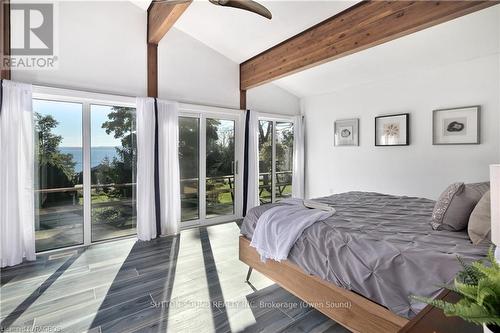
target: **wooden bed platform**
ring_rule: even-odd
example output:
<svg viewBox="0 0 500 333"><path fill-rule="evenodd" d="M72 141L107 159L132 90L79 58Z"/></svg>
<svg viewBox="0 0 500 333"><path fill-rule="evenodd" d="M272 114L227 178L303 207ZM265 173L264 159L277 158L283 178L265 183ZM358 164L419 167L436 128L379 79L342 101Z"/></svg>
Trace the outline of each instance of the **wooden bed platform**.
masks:
<svg viewBox="0 0 500 333"><path fill-rule="evenodd" d="M370 333L377 332L398 332L409 320L396 315L387 309L355 293L336 286L315 276L311 276L294 264L288 261L277 262L272 260L262 263L259 255L254 248L250 247L250 240L240 235L239 246L239 259L246 264L269 278L288 291L309 304L330 318L354 332ZM345 305L349 304L350 308Z"/></svg>

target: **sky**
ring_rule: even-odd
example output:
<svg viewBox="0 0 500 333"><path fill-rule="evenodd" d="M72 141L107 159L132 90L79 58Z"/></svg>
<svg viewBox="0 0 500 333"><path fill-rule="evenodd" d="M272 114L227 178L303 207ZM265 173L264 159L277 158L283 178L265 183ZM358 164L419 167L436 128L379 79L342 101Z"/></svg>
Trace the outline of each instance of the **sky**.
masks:
<svg viewBox="0 0 500 333"><path fill-rule="evenodd" d="M59 123L57 127L52 132L63 137L60 147L82 147L82 104L65 102L41 100L33 99L33 111L45 115L51 114ZM120 140L114 138L112 134L108 135L102 127L103 122L108 121L107 114L112 111L110 106L96 105L91 105L91 143L92 147L98 147L105 146L110 147L121 146Z"/></svg>

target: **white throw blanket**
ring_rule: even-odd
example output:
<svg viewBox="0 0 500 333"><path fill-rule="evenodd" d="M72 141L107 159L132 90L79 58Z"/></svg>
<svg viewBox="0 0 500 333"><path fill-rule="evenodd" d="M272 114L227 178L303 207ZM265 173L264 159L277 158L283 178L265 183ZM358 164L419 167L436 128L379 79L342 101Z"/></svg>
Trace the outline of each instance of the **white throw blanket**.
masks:
<svg viewBox="0 0 500 333"><path fill-rule="evenodd" d="M297 199L289 199L280 202L288 205L274 207L263 213L259 218L250 245L255 248L261 257L261 261L265 262L269 258L277 261L286 260L292 247L305 229L317 221L321 221L331 216L335 213L335 209L329 210L311 209L304 206L303 200Z"/></svg>

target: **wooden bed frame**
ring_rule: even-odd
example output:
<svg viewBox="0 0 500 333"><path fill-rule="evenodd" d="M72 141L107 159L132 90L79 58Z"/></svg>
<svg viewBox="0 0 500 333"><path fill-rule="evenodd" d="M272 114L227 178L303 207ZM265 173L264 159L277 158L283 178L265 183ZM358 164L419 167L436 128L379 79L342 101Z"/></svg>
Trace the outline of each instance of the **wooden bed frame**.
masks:
<svg viewBox="0 0 500 333"><path fill-rule="evenodd" d="M309 304L330 318L354 332L398 332L408 321L407 319L396 315L384 307L371 301L364 297L306 273L296 265L288 261L277 262L272 260L262 263L259 255L254 248L250 247L250 240L240 235L239 244L239 259L250 267L258 271L288 291ZM350 304L350 308L344 305Z"/></svg>

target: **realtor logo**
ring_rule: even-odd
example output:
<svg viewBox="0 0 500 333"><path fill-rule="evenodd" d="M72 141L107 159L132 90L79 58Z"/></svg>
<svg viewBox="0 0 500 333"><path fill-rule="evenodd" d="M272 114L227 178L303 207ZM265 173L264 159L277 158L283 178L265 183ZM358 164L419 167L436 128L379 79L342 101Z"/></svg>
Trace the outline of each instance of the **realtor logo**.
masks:
<svg viewBox="0 0 500 333"><path fill-rule="evenodd" d="M3 57L2 67L11 68L17 70L25 70L56 69L58 63L57 50L57 31L57 3L48 2L25 2L21 0L10 4L10 26L11 30L10 51L10 56Z"/></svg>
<svg viewBox="0 0 500 333"><path fill-rule="evenodd" d="M49 3L21 3L19 4L11 4L11 22L13 23L11 27L12 31L11 51L11 55L53 55L54 49L54 11L53 4Z"/></svg>

